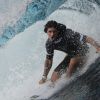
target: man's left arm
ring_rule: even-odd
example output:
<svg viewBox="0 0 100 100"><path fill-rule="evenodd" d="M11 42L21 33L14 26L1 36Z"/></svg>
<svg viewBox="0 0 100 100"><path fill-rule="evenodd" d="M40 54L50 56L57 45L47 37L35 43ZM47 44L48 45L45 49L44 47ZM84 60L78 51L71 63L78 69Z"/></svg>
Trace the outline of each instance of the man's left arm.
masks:
<svg viewBox="0 0 100 100"><path fill-rule="evenodd" d="M100 52L100 44L91 37L87 36L86 37L86 42L90 44L95 47L97 51L95 52Z"/></svg>

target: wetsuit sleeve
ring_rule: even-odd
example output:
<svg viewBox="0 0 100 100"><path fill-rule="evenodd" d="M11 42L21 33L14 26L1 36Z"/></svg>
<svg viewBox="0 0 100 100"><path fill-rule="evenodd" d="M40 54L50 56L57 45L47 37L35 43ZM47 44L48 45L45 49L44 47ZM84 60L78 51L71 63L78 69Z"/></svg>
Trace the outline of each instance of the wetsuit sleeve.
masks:
<svg viewBox="0 0 100 100"><path fill-rule="evenodd" d="M53 45L51 42L47 42L45 46L46 46L46 53L47 51L46 58L48 59L52 59L54 54L54 50Z"/></svg>
<svg viewBox="0 0 100 100"><path fill-rule="evenodd" d="M70 29L67 29L66 39L69 40L67 39L72 39L73 40L81 43L85 43L86 41L86 35L84 35L80 33L74 31Z"/></svg>

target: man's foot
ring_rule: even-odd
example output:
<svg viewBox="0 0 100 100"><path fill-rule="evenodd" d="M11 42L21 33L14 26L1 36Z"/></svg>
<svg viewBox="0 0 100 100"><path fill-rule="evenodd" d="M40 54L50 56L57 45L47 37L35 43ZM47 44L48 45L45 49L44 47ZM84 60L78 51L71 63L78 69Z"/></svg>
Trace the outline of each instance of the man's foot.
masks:
<svg viewBox="0 0 100 100"><path fill-rule="evenodd" d="M51 88L54 88L55 86L55 82L52 82L52 80L48 86Z"/></svg>

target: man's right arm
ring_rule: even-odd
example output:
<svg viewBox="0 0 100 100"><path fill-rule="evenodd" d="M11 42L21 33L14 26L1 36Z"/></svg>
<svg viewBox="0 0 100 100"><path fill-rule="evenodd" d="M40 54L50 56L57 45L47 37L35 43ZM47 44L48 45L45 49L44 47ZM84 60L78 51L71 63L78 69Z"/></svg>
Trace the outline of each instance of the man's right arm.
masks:
<svg viewBox="0 0 100 100"><path fill-rule="evenodd" d="M46 58L44 66L44 70L42 78L39 82L40 84L44 84L42 83L46 82L47 77L52 66L53 60L54 51L53 46L51 41L47 41L46 44L46 52L47 50Z"/></svg>
<svg viewBox="0 0 100 100"><path fill-rule="evenodd" d="M50 70L52 66L53 58L50 59L46 58L44 66L44 71L43 76L46 77L47 77Z"/></svg>
<svg viewBox="0 0 100 100"><path fill-rule="evenodd" d="M48 39L45 46L46 46L46 50L47 54L46 53L46 58L44 66L44 71L43 76L46 78L47 77L50 70L52 66L53 60L54 50L52 41L51 41Z"/></svg>
<svg viewBox="0 0 100 100"><path fill-rule="evenodd" d="M46 82L47 76L52 66L52 61L54 60L46 58L44 66L44 72L42 78L39 82L39 84L42 84Z"/></svg>

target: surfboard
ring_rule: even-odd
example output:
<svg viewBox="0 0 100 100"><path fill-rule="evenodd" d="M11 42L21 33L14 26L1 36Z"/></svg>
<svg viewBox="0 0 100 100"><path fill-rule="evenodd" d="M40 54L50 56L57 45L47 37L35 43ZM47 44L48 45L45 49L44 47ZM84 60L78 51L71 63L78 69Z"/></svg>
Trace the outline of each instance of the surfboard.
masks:
<svg viewBox="0 0 100 100"><path fill-rule="evenodd" d="M50 90L54 88L55 84L50 81L50 79L49 79L46 81L47 82L41 85L38 85L40 86L33 91L35 91L31 97L30 96L30 100L38 100L36 99L40 100L38 99L49 91L47 90Z"/></svg>

